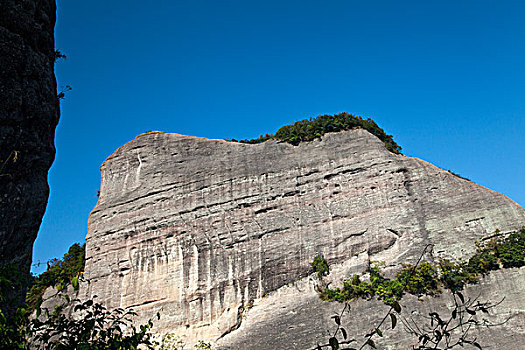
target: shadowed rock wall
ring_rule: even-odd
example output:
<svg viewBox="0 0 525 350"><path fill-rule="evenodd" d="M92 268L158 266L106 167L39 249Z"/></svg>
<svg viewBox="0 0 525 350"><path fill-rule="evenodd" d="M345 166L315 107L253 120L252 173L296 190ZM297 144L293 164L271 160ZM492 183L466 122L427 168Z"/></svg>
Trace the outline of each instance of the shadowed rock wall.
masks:
<svg viewBox="0 0 525 350"><path fill-rule="evenodd" d="M55 157L54 134L59 117L59 107L54 70L54 30L56 9L54 0L0 0L0 165L1 169L0 174L0 264L16 263L28 274L32 256L32 249L47 203L49 191L47 180L47 173Z"/></svg>
<svg viewBox="0 0 525 350"><path fill-rule="evenodd" d="M162 317L156 324L159 333L174 330L193 339L217 339L235 330L242 323L242 306L309 274L311 261L316 254L323 253L331 264L350 264L349 269L362 266L368 258L393 264L414 262L427 243L434 243L434 253L428 259L438 256L457 257L472 253L474 239L498 229L505 231L517 229L525 224L525 211L506 197L458 177L420 160L390 153L377 138L362 129L325 135L323 139L294 146L273 141L252 145L162 133L144 134L120 148L103 163L100 198L89 219L85 276L90 282L87 293L112 307L135 307L143 322L160 310Z"/></svg>

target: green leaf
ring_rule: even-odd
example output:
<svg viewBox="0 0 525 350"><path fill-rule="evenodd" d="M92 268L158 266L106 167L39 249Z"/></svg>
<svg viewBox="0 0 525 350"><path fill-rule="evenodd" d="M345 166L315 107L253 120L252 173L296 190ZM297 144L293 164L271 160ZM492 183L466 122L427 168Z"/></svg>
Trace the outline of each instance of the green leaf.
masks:
<svg viewBox="0 0 525 350"><path fill-rule="evenodd" d="M339 344L338 340L334 337L333 337L329 339L329 345L331 346L332 350L338 350L339 348Z"/></svg>
<svg viewBox="0 0 525 350"><path fill-rule="evenodd" d="M482 349L481 345L479 343L475 342L473 342L472 345L473 345L479 349Z"/></svg>
<svg viewBox="0 0 525 350"><path fill-rule="evenodd" d="M71 283L75 291L76 289L76 292L79 288L79 277L78 275L74 277L71 281Z"/></svg>
<svg viewBox="0 0 525 350"><path fill-rule="evenodd" d="M346 340L347 338L347 333L345 329L344 328L340 328L341 331L344 339Z"/></svg>
<svg viewBox="0 0 525 350"><path fill-rule="evenodd" d="M458 292L456 293L460 299L462 303L465 303L465 300L463 295L461 294L463 293Z"/></svg>
<svg viewBox="0 0 525 350"><path fill-rule="evenodd" d="M397 323L397 319L395 315L391 313L390 312L390 316L392 325L392 329L394 329L396 327Z"/></svg>
<svg viewBox="0 0 525 350"><path fill-rule="evenodd" d="M373 340L372 339L368 339L366 343L366 344L375 349L376 349L376 346Z"/></svg>
<svg viewBox="0 0 525 350"><path fill-rule="evenodd" d="M395 300L392 306L394 310L398 313L401 313L401 308L400 304L396 301Z"/></svg>
<svg viewBox="0 0 525 350"><path fill-rule="evenodd" d="M378 328L377 327L376 332L380 337L383 337L382 331Z"/></svg>
<svg viewBox="0 0 525 350"><path fill-rule="evenodd" d="M331 317L334 318L336 324L338 325L342 324L340 322L340 316L336 315Z"/></svg>

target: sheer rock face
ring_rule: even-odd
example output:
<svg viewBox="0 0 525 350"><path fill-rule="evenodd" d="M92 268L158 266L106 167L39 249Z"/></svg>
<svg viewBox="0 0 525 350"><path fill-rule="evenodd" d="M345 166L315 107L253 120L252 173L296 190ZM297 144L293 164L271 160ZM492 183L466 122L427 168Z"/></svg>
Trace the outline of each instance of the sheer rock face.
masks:
<svg viewBox="0 0 525 350"><path fill-rule="evenodd" d="M28 273L31 262L33 245L46 207L49 190L47 180L47 173L55 157L54 134L59 116L59 108L54 70L54 30L56 9L54 0L1 0L0 6L0 197L0 264L16 264Z"/></svg>
<svg viewBox="0 0 525 350"><path fill-rule="evenodd" d="M401 263L414 263L427 243L435 244L428 258L465 256L473 252L475 239L499 229L505 232L525 226L525 211L507 197L460 178L420 160L390 153L377 138L362 129L325 135L323 139L294 146L274 141L251 145L172 134L154 133L142 135L119 149L103 163L100 198L89 219L85 276L90 282L86 290L87 296L97 295L99 300L111 307L134 307L143 322L160 311L162 316L156 323L157 332L175 331L189 339L219 340L225 348L235 348L249 341L249 335L263 331L258 325L273 325L275 332L288 332L288 323L276 322L282 313L256 305L270 305L268 293L287 289L286 285L311 274L310 261L321 252L342 277L362 269L368 259L386 261L389 266ZM288 307L314 316L333 312L339 305L319 301L312 286L291 292ZM315 343L326 331L326 325L318 325L300 335L307 341ZM248 312L263 318L243 325L243 309L254 300L260 301ZM270 347L260 346L254 348L288 349L287 343L280 346L274 342Z"/></svg>

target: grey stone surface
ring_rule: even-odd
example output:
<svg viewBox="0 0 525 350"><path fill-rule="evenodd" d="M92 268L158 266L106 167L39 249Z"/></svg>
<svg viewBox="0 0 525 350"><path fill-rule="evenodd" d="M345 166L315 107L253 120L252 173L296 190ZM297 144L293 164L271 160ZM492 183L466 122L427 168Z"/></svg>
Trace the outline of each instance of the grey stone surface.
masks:
<svg viewBox="0 0 525 350"><path fill-rule="evenodd" d="M143 323L160 311L162 317L156 324L157 333L171 331L186 337L189 343L198 339L217 341L223 347L240 348L257 334L273 338L264 340L253 349L286 349L275 342L281 335L300 335L302 344L291 347L298 349L315 340L325 330L323 321L317 326L306 320L325 319L338 305L320 302L311 286L307 291L289 292L287 309L303 316L303 322L268 306L268 293L284 296L289 284L310 275L310 261L320 252L341 272L332 274L335 281L361 269L368 259L386 261L388 267L415 261L426 244L433 243L435 248L426 258L466 256L474 251L474 240L497 229L507 232L525 226L525 211L507 197L455 176L421 160L390 153L377 138L362 129L325 135L322 139L294 146L274 141L251 145L172 134L152 133L142 135L117 150L103 163L100 198L89 219L85 276L90 283L84 292L87 297L95 295L110 307L134 307ZM363 317L371 317L366 305L362 304ZM242 310L253 301L257 304L246 313ZM243 321L243 314L252 319L251 323Z"/></svg>
<svg viewBox="0 0 525 350"><path fill-rule="evenodd" d="M218 341L218 348L231 350L256 349L313 349L319 344L327 344L330 334L334 333L336 326L332 317L341 313L344 307L342 303L321 301L313 287L318 282L311 280L295 283L257 301L244 318L239 329L227 335ZM503 302L491 310L489 315L482 314L477 316L479 320L485 319L493 324L505 324L490 328L485 327L473 328L469 333L470 338L475 337L484 349L525 349L525 308L523 296L525 295L525 268L494 272L482 279L478 285L469 285L463 293L466 298L477 298L481 301ZM412 345L417 345L417 338L406 332L402 322L408 320L417 322L420 327L429 323L425 318L431 312L438 312L445 321L450 316L453 305L452 295L445 292L438 297L426 296L419 298L409 295L401 300L402 310L398 317L398 326L392 331L389 317L383 329L384 337L373 337L378 349L412 349ZM364 335L376 328L390 308L380 301L361 299L350 303L350 312L344 314L340 321L351 339L355 339L351 346L358 349L365 341Z"/></svg>
<svg viewBox="0 0 525 350"><path fill-rule="evenodd" d="M48 171L55 157L54 133L59 117L59 107L54 70L54 30L56 9L54 0L1 0L0 5L0 167L2 167L0 179L0 264L17 264L28 274L32 256L32 248L46 207L49 190L47 180Z"/></svg>

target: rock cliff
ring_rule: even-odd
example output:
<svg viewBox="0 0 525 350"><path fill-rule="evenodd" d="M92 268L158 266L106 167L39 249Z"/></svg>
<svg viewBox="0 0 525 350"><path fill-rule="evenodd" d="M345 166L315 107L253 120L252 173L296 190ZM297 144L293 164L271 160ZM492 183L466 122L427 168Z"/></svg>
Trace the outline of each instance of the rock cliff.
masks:
<svg viewBox="0 0 525 350"><path fill-rule="evenodd" d="M442 256L453 258L473 253L475 239L499 229L505 232L525 226L525 211L507 197L455 176L426 162L387 151L381 141L362 129L323 135L321 140L292 145L273 141L252 145L163 133L146 133L120 148L105 161L101 168L102 182L99 201L89 217L85 278L90 282L85 293L112 307L134 307L143 322L160 311L162 318L155 324L158 332L174 331L190 340L200 339L216 341L223 348L241 349L250 343L254 349L286 349L312 346L326 335L326 326L338 304L320 301L315 293L309 264L315 255L322 253L334 268L333 279L362 270L368 259L386 261L388 266L415 261L427 243L435 245L429 260ZM521 271L513 271L506 288L519 296L523 295ZM360 312L375 320L380 305L360 303ZM504 306L522 318L524 305ZM295 339L295 343L279 343L287 337ZM247 310L254 300L256 306Z"/></svg>
<svg viewBox="0 0 525 350"><path fill-rule="evenodd" d="M54 0L1 0L0 5L0 194L0 264L18 264L27 274L31 263L33 243L37 234L47 202L49 190L47 180L47 174L55 156L54 135L59 116L59 108L54 70L55 53L54 40L54 30L56 9Z"/></svg>

